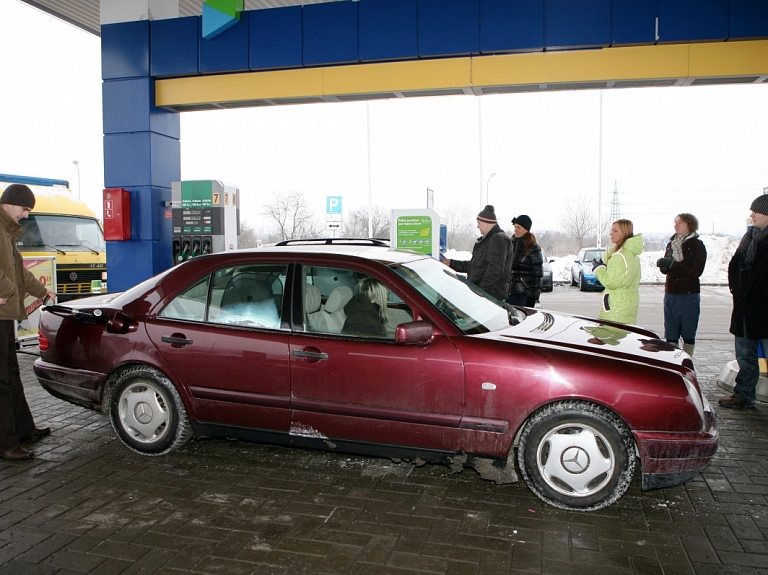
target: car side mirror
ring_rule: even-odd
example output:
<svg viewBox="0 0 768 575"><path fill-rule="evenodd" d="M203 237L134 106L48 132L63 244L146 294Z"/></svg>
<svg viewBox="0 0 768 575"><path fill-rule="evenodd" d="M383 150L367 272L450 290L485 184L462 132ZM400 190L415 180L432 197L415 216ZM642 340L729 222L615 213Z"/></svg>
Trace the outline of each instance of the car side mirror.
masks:
<svg viewBox="0 0 768 575"><path fill-rule="evenodd" d="M425 344L430 342L433 337L433 328L431 324L425 321L417 321L400 324L395 328L395 342L399 344Z"/></svg>

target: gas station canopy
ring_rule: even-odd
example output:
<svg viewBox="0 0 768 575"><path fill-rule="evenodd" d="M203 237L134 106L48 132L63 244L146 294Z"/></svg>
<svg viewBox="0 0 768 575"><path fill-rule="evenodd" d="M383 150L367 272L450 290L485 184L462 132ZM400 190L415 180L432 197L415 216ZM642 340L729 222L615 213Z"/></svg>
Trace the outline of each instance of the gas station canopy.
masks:
<svg viewBox="0 0 768 575"><path fill-rule="evenodd" d="M20 0L23 2L97 36L101 35L100 8L100 0ZM244 0L244 9L249 10L333 2L339 0ZM201 15L203 0L178 0L180 17Z"/></svg>

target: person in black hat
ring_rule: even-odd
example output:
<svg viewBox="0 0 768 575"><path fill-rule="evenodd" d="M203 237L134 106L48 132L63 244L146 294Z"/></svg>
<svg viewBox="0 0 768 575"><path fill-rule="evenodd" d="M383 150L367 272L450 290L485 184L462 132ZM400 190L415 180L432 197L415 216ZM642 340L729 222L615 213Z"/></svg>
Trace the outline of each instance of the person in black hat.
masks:
<svg viewBox="0 0 768 575"><path fill-rule="evenodd" d="M543 266L544 260L541 248L537 243L534 235L530 231L533 222L528 215L520 215L512 220L514 227L514 233L511 241L513 253L509 291L506 301L511 304L532 307L538 302L540 296L543 278Z"/></svg>
<svg viewBox="0 0 768 575"><path fill-rule="evenodd" d="M470 261L463 261L443 259L442 262L458 272L467 273L467 279L499 300L503 301L508 292L510 273L512 261L511 242L506 233L499 227L493 205L487 205L477 216L477 226L481 234L473 248L472 257Z"/></svg>
<svg viewBox="0 0 768 575"><path fill-rule="evenodd" d="M35 203L35 196L27 185L11 184L5 189L0 197L0 353L2 357L0 361L0 458L12 460L30 459L34 454L21 446L22 442L40 439L50 433L50 428L37 428L35 424L25 397L16 354L15 331L14 321L20 321L27 318L24 300L27 293L39 298L55 298L56 294L48 289L34 277L32 273L24 267L23 259L16 246L16 240L25 232L19 220L27 218Z"/></svg>
<svg viewBox="0 0 768 575"><path fill-rule="evenodd" d="M768 352L768 195L764 194L756 198L750 206L752 225L743 237L729 264L728 273L729 288L733 298L733 309L731 318L730 331L735 337L735 353L739 368L735 381L733 396L717 401L720 406L728 408L755 408L756 388L759 378L758 344L762 346L764 353Z"/></svg>

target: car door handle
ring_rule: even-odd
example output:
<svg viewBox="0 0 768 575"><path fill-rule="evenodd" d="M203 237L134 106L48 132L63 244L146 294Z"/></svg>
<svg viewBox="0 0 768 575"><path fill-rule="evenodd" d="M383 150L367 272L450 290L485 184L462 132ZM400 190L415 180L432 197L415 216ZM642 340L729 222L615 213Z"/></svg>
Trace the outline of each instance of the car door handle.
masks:
<svg viewBox="0 0 768 575"><path fill-rule="evenodd" d="M310 359L325 360L329 358L329 355L326 353L318 351L314 351L294 349L291 353L293 357L306 358Z"/></svg>
<svg viewBox="0 0 768 575"><path fill-rule="evenodd" d="M193 340L182 337L168 336L161 336L161 341L165 343L170 343L174 347L180 348L181 346L192 344Z"/></svg>

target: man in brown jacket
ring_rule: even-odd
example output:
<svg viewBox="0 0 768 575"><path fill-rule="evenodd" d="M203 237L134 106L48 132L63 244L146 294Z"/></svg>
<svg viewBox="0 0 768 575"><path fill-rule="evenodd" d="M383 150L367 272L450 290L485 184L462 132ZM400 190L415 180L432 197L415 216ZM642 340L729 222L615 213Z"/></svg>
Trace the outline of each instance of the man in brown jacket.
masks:
<svg viewBox="0 0 768 575"><path fill-rule="evenodd" d="M24 266L23 259L15 243L25 230L18 221L27 218L35 203L35 196L28 186L11 183L0 196L0 357L0 454L0 458L12 460L28 459L34 456L33 452L21 446L22 442L34 441L50 434L50 428L36 428L25 396L16 354L15 331L14 321L20 321L27 318L24 302L27 293L39 298L49 297L54 299L56 294L41 283Z"/></svg>

